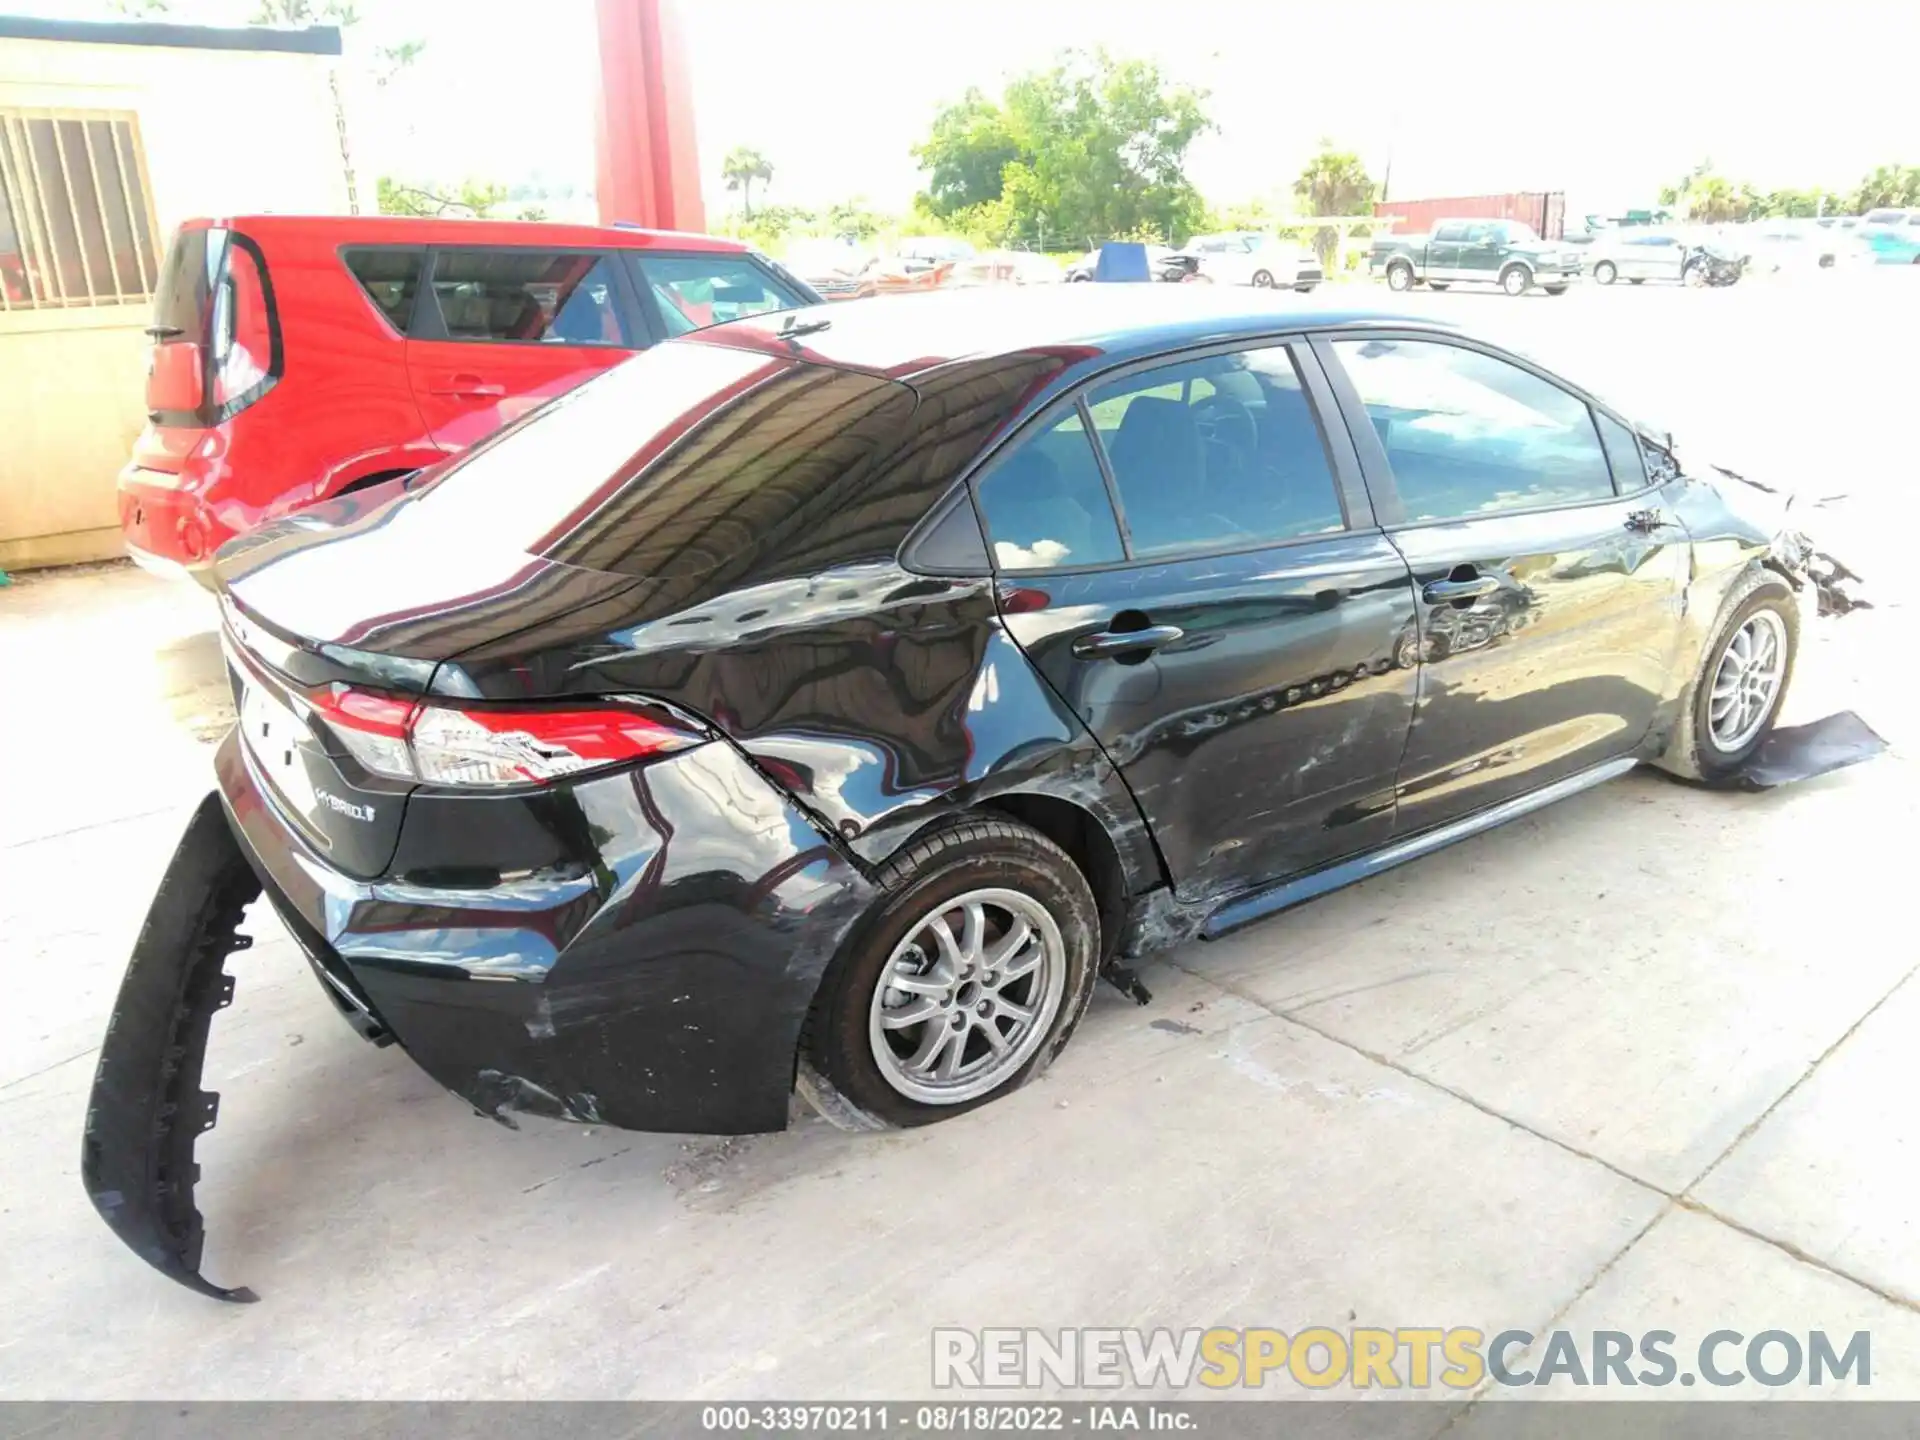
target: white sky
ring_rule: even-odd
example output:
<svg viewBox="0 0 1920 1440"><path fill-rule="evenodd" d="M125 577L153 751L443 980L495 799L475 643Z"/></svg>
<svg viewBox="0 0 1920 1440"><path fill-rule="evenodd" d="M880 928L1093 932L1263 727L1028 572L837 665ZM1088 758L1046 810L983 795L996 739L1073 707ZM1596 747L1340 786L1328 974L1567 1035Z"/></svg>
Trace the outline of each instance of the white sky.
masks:
<svg viewBox="0 0 1920 1440"><path fill-rule="evenodd" d="M1378 177L1391 152L1395 197L1518 189L1564 189L1570 214L1643 202L1705 155L1728 175L1763 187L1849 185L1879 162L1920 163L1920 98L1911 74L1920 46L1920 5L1911 0L1757 0L1583 0L1191 0L1187 5L1133 0L677 0L693 69L698 133L710 214L732 203L717 175L721 155L737 143L759 147L776 168L769 199L809 205L856 195L883 209L905 208L920 180L909 152L941 102L1047 62L1063 47L1093 45L1157 60L1171 77L1206 88L1219 130L1194 146L1190 174L1210 200L1282 195L1322 135L1359 151ZM359 0L366 19L348 34L349 53L418 36L428 43L422 58L384 93L353 96L360 168L450 183L468 175L511 183L541 177L589 189L593 176L594 0ZM0 10L112 19L108 0L0 0ZM219 23L243 20L253 0L173 0L174 18Z"/></svg>

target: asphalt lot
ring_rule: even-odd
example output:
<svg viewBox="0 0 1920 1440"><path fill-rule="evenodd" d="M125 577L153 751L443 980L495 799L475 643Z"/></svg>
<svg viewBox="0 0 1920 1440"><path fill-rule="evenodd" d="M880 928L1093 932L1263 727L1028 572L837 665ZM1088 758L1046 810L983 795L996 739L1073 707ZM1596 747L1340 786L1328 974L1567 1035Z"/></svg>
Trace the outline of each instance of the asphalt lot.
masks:
<svg viewBox="0 0 1920 1440"><path fill-rule="evenodd" d="M373 1050L342 1025L272 917L259 913L207 1065L222 1119L200 1148L209 1276L257 1289L260 1305L223 1307L158 1279L94 1217L77 1180L79 1133L95 1050L132 939L189 808L209 784L208 743L226 721L206 597L120 568L24 578L1 593L0 923L9 1003L0 1015L1 1397L903 1397L929 1392L932 1326L1420 1326L1677 1332L1683 1349L1715 1328L1872 1333L1872 1398L1920 1398L1920 1046L1920 951L1912 936L1916 625L1904 592L1920 477L1912 427L1920 272L1881 271L1700 292L1619 287L1564 296L1412 295L1405 304L1513 342L1677 431L1684 455L1714 454L1822 502L1806 519L1866 575L1883 609L1819 625L1804 649L1787 721L1855 707L1895 746L1874 764L1764 796L1709 794L1640 773L1228 939L1178 950L1145 974L1156 1001L1143 1010L1104 987L1072 1048L1044 1081L979 1113L918 1133L850 1138L805 1115L784 1135L718 1141L529 1122L516 1134L475 1117L393 1049ZM1751 1385L1686 1397L1772 1394Z"/></svg>

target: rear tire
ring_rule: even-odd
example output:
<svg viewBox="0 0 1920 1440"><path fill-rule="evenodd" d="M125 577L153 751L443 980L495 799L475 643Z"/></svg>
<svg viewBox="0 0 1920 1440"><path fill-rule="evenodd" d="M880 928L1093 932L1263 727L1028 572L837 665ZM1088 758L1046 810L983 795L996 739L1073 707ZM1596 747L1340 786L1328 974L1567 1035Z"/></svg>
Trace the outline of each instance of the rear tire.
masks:
<svg viewBox="0 0 1920 1440"><path fill-rule="evenodd" d="M1690 683L1663 766L1684 778L1703 781L1721 780L1738 771L1767 740L1790 685L1798 647L1800 611L1794 595L1780 575L1758 568L1741 581L1727 599L1725 619L1704 652L1700 668ZM1742 694L1752 696L1756 687L1751 658L1771 643L1777 664L1765 692L1743 718L1728 702ZM1744 642L1750 659L1742 663L1734 653Z"/></svg>
<svg viewBox="0 0 1920 1440"><path fill-rule="evenodd" d="M1411 265L1404 261L1393 261L1386 268L1386 280L1390 289L1397 292L1405 292L1412 288L1414 281L1414 273Z"/></svg>
<svg viewBox="0 0 1920 1440"><path fill-rule="evenodd" d="M1039 832L1006 819L969 818L927 833L886 863L878 877L884 893L856 925L823 979L802 1034L802 1060L833 1090L832 1099L851 1109L864 1128L919 1126L964 1113L1009 1093L1039 1076L1065 1046L1089 1001L1098 970L1101 920L1087 880L1067 854Z"/></svg>
<svg viewBox="0 0 1920 1440"><path fill-rule="evenodd" d="M1613 284L1618 277L1617 267L1610 261L1601 261L1594 267L1593 276L1596 283L1604 286Z"/></svg>
<svg viewBox="0 0 1920 1440"><path fill-rule="evenodd" d="M1509 296L1518 297L1524 295L1532 283L1532 276L1524 265L1512 265L1502 272L1499 279L1500 288Z"/></svg>
<svg viewBox="0 0 1920 1440"><path fill-rule="evenodd" d="M1269 271L1263 269L1255 271L1251 278L1251 284L1256 288L1274 288L1274 278Z"/></svg>

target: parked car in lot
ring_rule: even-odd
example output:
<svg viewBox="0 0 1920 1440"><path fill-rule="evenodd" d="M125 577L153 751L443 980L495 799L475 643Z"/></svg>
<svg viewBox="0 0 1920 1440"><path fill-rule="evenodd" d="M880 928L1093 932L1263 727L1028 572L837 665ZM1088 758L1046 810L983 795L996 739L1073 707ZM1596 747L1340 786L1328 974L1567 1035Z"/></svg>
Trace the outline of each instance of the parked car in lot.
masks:
<svg viewBox="0 0 1920 1440"><path fill-rule="evenodd" d="M1392 290L1404 291L1422 282L1440 291L1455 283L1495 284L1514 297L1524 294L1537 285L1550 295L1560 295L1581 276L1582 249L1542 240L1529 226L1517 221L1487 220L1450 220L1439 223L1431 234L1390 235L1374 238L1369 253L1369 273L1384 278Z"/></svg>
<svg viewBox="0 0 1920 1440"><path fill-rule="evenodd" d="M1217 283L1251 286L1257 288L1288 288L1307 293L1324 280L1324 270L1316 254L1296 243L1257 232L1235 232L1226 234L1195 236L1182 249L1182 253L1195 258L1197 273Z"/></svg>
<svg viewBox="0 0 1920 1440"><path fill-rule="evenodd" d="M863 298L875 293L874 274L879 258L873 251L846 240L817 239L800 241L790 246L784 260L784 266L824 300Z"/></svg>
<svg viewBox="0 0 1920 1440"><path fill-rule="evenodd" d="M1737 250L1717 240L1657 231L1621 229L1608 232L1594 242L1584 257L1589 275L1598 285L1611 285L1621 280L1636 285L1651 281L1698 285L1722 285L1737 282L1745 268L1745 260Z"/></svg>
<svg viewBox="0 0 1920 1440"><path fill-rule="evenodd" d="M704 326L820 298L737 242L702 235L523 222L356 217L255 216L184 223L168 246L154 303L147 422L119 479L119 517L128 552L148 569L202 575L221 543L281 514L434 466L639 349Z"/></svg>
<svg viewBox="0 0 1920 1440"><path fill-rule="evenodd" d="M1197 277L1199 270L1198 257L1163 245L1142 245L1150 279L1167 283L1182 283ZM1097 247L1067 269L1064 278L1070 282L1091 282L1097 278L1102 247Z"/></svg>
<svg viewBox="0 0 1920 1440"><path fill-rule="evenodd" d="M1822 227L1812 220L1780 220L1758 222L1748 227L1747 247L1752 254L1746 268L1768 274L1795 274L1849 267L1874 261L1873 250L1853 232Z"/></svg>
<svg viewBox="0 0 1920 1440"><path fill-rule="evenodd" d="M1920 210L1909 211L1869 211L1856 233L1869 248L1878 264L1920 264ZM1875 215L1884 217L1876 221Z"/></svg>
<svg viewBox="0 0 1920 1440"><path fill-rule="evenodd" d="M150 910L102 1044L81 1165L98 1212L145 1261L207 1293L192 1149L217 1114L200 1069L245 907L264 890L345 1019L503 1122L522 1112L642 1129L726 1133L781 1129L793 1089L849 1127L918 1126L973 1109L1034 1079L1069 1041L1101 973L1188 938L1217 936L1651 762L1690 778L1734 776L1769 736L1820 572L1772 493L1691 460L1577 385L1448 325L1209 287L1138 285L987 291L849 302L699 329L614 367L398 494L350 496L230 543L215 575L239 720Z"/></svg>

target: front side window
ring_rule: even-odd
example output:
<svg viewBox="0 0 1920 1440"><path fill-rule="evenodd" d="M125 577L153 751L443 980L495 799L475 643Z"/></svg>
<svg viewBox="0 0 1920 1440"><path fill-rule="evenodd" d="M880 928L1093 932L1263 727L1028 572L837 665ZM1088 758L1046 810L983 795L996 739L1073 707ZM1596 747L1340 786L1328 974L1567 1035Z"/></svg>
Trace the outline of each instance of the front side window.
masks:
<svg viewBox="0 0 1920 1440"><path fill-rule="evenodd" d="M1288 347L1270 346L1158 367L1099 387L1088 396L1089 408L1112 471L1133 555L1146 558L1188 550L1242 548L1342 530L1345 520L1324 442Z"/></svg>
<svg viewBox="0 0 1920 1440"><path fill-rule="evenodd" d="M1384 449L1408 522L1444 520L1612 497L1613 483L1591 412L1582 400L1510 362L1454 345L1422 340L1371 339L1335 342L1333 346L1367 410Z"/></svg>
<svg viewBox="0 0 1920 1440"><path fill-rule="evenodd" d="M1644 488L1648 482L1645 459L1639 438L1629 427L1602 412L1595 412L1595 418L1606 454L1613 472L1616 488L1621 494L1628 494Z"/></svg>
<svg viewBox="0 0 1920 1440"><path fill-rule="evenodd" d="M630 346L618 301L613 258L591 253L461 248L436 251L431 286L448 339L572 345Z"/></svg>
<svg viewBox="0 0 1920 1440"><path fill-rule="evenodd" d="M776 282L772 275L742 256L727 254L683 256L640 255L637 262L646 288L650 291L669 337L747 316L796 307L803 303L800 297Z"/></svg>
<svg viewBox="0 0 1920 1440"><path fill-rule="evenodd" d="M980 508L987 525L995 564L1002 571L1027 571L1113 563L1125 556L1098 459L1076 409L995 461L976 485Z"/></svg>

